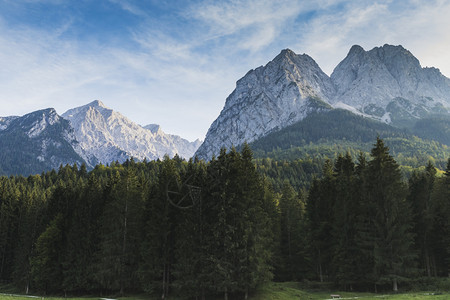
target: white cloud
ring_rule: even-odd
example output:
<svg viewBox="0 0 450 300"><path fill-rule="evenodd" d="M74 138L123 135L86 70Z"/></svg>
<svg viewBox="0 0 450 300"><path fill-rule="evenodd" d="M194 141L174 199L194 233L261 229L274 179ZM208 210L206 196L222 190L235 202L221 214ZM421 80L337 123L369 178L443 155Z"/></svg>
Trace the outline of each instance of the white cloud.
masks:
<svg viewBox="0 0 450 300"><path fill-rule="evenodd" d="M290 23L304 8L304 6L301 1L287 0L281 1L259 0L234 0L236 1L212 2L206 2L195 5L190 8L188 15L204 23L209 30L209 34L212 39L223 37L229 37L235 35L239 36L236 46L240 48L253 51L257 51L275 41L277 36L282 32L283 27Z"/></svg>
<svg viewBox="0 0 450 300"><path fill-rule="evenodd" d="M450 75L450 35L446 34L450 26L450 3L444 0L426 1L355 1L333 0L309 1L285 0L276 1L260 0L205 1L178 9L174 15L177 19L174 24L170 18L155 20L145 16L146 11L129 1L110 0L120 8L141 17L141 25L130 29L129 43L132 39L139 47L101 44L93 40L63 40L65 32L75 25L70 20L51 31L21 27L9 27L0 19L0 91L1 115L22 114L45 107L54 107L61 113L68 109L98 99L141 124L160 123L164 130L191 138L202 137L223 106L226 98L233 90L235 82L249 70L269 61L283 48L289 47L297 52L310 54L328 74L345 56L353 44L359 44L367 49L387 43L403 45L419 58L423 65L439 67L446 75Z"/></svg>
<svg viewBox="0 0 450 300"><path fill-rule="evenodd" d="M147 14L141 9L137 6L126 0L108 0L112 3L119 6L122 9L128 12L137 16L146 16Z"/></svg>
<svg viewBox="0 0 450 300"><path fill-rule="evenodd" d="M447 32L450 27L450 3L446 1L412 1L400 3L396 1L380 1L375 3L357 2L349 2L344 10L340 12L330 11L325 11L304 27L304 33L301 43L296 44L295 49L309 54L316 60L326 73L330 74L339 61L343 59L352 45L359 44L367 50L377 46L381 46L386 43L396 45L400 44L409 50L425 65L439 67L446 75L450 75L450 37Z"/></svg>

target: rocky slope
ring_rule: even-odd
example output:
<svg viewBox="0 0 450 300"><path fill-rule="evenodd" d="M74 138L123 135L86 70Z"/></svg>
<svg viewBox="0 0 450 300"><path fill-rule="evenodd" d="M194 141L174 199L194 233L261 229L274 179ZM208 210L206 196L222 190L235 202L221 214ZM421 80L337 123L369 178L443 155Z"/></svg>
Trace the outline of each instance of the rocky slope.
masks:
<svg viewBox="0 0 450 300"><path fill-rule="evenodd" d="M331 105L341 102L351 106L364 113L380 120L400 126L405 125L405 121L422 118L428 114L446 112L446 108L450 107L450 80L441 74L437 68L422 68L418 60L407 50L401 46L384 45L368 51L359 46L353 46L344 60L333 71L331 78L336 88L336 94L331 99Z"/></svg>
<svg viewBox="0 0 450 300"><path fill-rule="evenodd" d="M73 130L68 121L60 117L54 109L44 109L19 117L4 117L0 118L0 173L9 175L16 174L21 174L26 175L40 173L67 164L76 164L80 165L86 161L77 153L83 153L77 141Z"/></svg>
<svg viewBox="0 0 450 300"><path fill-rule="evenodd" d="M223 110L208 131L205 140L196 153L201 158L208 159L219 153L221 147L237 146L245 142L252 142L270 133L284 128L301 120L311 113L329 110L333 108L345 109L357 114L400 127L413 127L417 120L436 114L448 114L450 106L450 79L443 76L437 68L422 68L418 60L407 50L400 46L385 45L368 51L359 46L353 46L346 57L335 69L330 78L324 73L311 57L305 55L298 55L288 49L283 51L265 66L249 72L237 82L236 88L227 99Z"/></svg>
<svg viewBox="0 0 450 300"><path fill-rule="evenodd" d="M273 131L277 130L301 120L311 111L326 110L331 108L327 103L335 93L335 88L330 79L320 68L312 58L307 55L298 55L288 49L282 51L275 59L266 65L250 71L241 79L237 82L235 90L230 94L220 115L209 128L205 140L196 153L201 158L207 159L218 154L221 147L229 147L247 142L251 142Z"/></svg>
<svg viewBox="0 0 450 300"><path fill-rule="evenodd" d="M191 158L200 143L196 141L192 143L177 136L170 135L166 134L156 125L145 128L131 121L121 114L108 108L101 102L97 100L87 105L72 109L64 113L62 117L70 121L81 147L85 152L84 158L91 163L95 163L100 162L105 164L114 161L122 162L130 157L134 157L140 160L147 159L151 160L161 158L166 154L170 156L177 154L185 158Z"/></svg>

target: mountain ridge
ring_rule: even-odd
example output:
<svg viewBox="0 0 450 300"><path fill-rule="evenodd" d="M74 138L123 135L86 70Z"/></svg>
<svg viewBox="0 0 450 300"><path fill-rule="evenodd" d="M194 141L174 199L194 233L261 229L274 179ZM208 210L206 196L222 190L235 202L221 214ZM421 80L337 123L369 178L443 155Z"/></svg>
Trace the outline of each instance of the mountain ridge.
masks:
<svg viewBox="0 0 450 300"><path fill-rule="evenodd" d="M108 108L100 100L96 100L88 104L72 109L62 114L62 117L70 121L75 130L75 133L83 149L93 157L102 163L108 163L114 161L122 162L131 156L140 160L148 159L151 160L161 158L166 154L172 157L177 154L182 157L190 159L198 146L199 141L190 142L178 136L166 134L160 129L159 125L154 124L155 131L150 130L135 123L120 113Z"/></svg>
<svg viewBox="0 0 450 300"><path fill-rule="evenodd" d="M418 59L402 46L385 45L367 51L358 45L352 46L346 57L338 64L330 76L326 75L312 58L306 54L298 55L289 49L285 49L271 61L265 65L249 71L246 75L237 81L235 90L228 96L223 109L209 129L204 142L196 152L196 156L207 160L219 153L221 147L239 146L245 142L250 143L271 133L275 132L302 120L310 113L325 111L337 108L346 109L360 115L401 128L413 128L416 121L426 117L441 114L447 115L450 111L450 80L440 73L437 68L422 68ZM321 104L308 109L306 104L312 99ZM257 118L257 122L242 121L242 115ZM301 105L294 105L300 101Z"/></svg>
<svg viewBox="0 0 450 300"><path fill-rule="evenodd" d="M10 175L27 174L34 174L49 170L58 168L61 164L76 164L80 165L85 163L84 159L79 155L82 151L77 141L73 130L68 121L60 117L53 108L49 108L32 112L20 117L7 117L1 118L3 123L0 132L0 169L1 173Z"/></svg>
<svg viewBox="0 0 450 300"><path fill-rule="evenodd" d="M81 165L85 164L89 169L100 163L107 164L117 161L122 162L132 157L139 160L163 158L166 154L172 157L176 155L186 158L190 158L198 147L201 141L190 142L178 136L164 133L158 124L152 124L151 128L147 129L131 121L120 113L108 108L98 99L85 105L70 109L62 115L58 114L54 108L43 109L19 116L0 117L0 174L11 175L22 175L35 174L52 169L57 169L60 165L73 164Z"/></svg>

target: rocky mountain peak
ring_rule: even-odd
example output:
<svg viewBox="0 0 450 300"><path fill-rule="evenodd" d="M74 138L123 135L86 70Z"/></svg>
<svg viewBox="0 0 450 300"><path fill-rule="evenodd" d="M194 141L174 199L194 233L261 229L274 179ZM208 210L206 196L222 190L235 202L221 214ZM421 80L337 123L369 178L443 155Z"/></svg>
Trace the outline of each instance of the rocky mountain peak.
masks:
<svg viewBox="0 0 450 300"><path fill-rule="evenodd" d="M99 107L106 108L106 106L99 100L95 100L90 103L85 106L94 107Z"/></svg>
<svg viewBox="0 0 450 300"><path fill-rule="evenodd" d="M149 124L143 127L144 128L150 130L152 133L157 134L161 132L162 132L161 127L160 125L156 124Z"/></svg>
<svg viewBox="0 0 450 300"><path fill-rule="evenodd" d="M361 112L387 121L392 120L386 113L390 113L387 108L400 98L405 99L409 107L414 107L415 110L430 112L441 106L450 107L450 80L435 70L421 67L419 60L409 51L401 46L387 45L366 51L359 46L353 46L348 54L332 73L331 78L337 90L336 94L332 98L331 103L343 103L354 107Z"/></svg>
<svg viewBox="0 0 450 300"><path fill-rule="evenodd" d="M329 78L311 57L305 54L299 56L289 49L284 49L271 61L266 64L248 72L245 76L238 80L235 89L226 100L223 110L209 129L204 142L196 153L199 157L208 159L218 154L221 147L237 146L245 142L251 142L271 132L288 126L303 119L307 115L313 111L330 109L331 106L346 109L358 114L388 123L403 122L402 118L418 118L429 113L440 112L448 112L450 107L450 80L444 76L436 68L422 68L419 61L405 47L386 44L367 51L358 45L352 46L346 57L336 67Z"/></svg>
<svg viewBox="0 0 450 300"><path fill-rule="evenodd" d="M349 56L358 55L366 51L359 45L353 45L350 49L348 55Z"/></svg>
<svg viewBox="0 0 450 300"><path fill-rule="evenodd" d="M149 128L144 128L128 119L120 113L113 110L107 107L101 102L97 100L86 105L72 109L61 115L70 121L82 148L88 155L84 160L92 162L96 160L105 164L114 161L122 162L131 156L140 160L147 159L151 160L161 158L165 155L174 156L176 153L185 158L190 158L199 146L177 136L164 133L157 124L151 124Z"/></svg>
<svg viewBox="0 0 450 300"><path fill-rule="evenodd" d="M229 147L252 141L272 131L294 123L304 118L311 110L324 109L326 105L322 105L336 92L329 77L325 74L311 57L305 54L299 56L289 49L285 49L271 61L265 65L250 71L237 82L235 90L230 94L220 115L211 126L204 142L196 153L200 158L209 158L219 153L221 147Z"/></svg>

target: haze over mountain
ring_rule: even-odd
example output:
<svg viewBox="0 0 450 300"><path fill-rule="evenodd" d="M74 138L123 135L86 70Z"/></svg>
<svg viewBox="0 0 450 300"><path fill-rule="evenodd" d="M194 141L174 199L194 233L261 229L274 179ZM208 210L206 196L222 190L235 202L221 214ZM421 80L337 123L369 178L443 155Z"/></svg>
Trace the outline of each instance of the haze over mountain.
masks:
<svg viewBox="0 0 450 300"><path fill-rule="evenodd" d="M335 108L340 108L398 127L412 127L417 120L439 114L448 115L450 106L450 79L443 76L437 68L422 68L418 60L407 50L400 46L385 45L368 51L359 46L353 46L346 57L335 69L330 77L325 74L310 56L305 54L298 55L288 49L284 50L272 61L266 65L250 71L236 83L236 88L227 99L223 110L208 131L205 140L195 154L206 160L219 153L221 147L238 146L245 142L252 142L262 137L300 121L313 112L325 112Z"/></svg>

